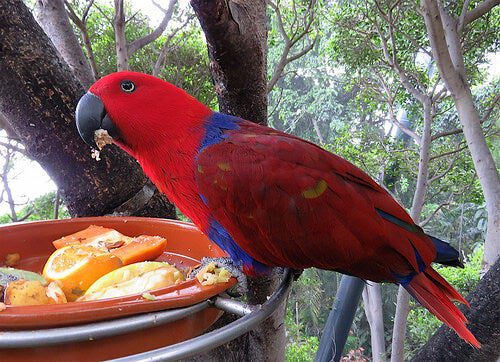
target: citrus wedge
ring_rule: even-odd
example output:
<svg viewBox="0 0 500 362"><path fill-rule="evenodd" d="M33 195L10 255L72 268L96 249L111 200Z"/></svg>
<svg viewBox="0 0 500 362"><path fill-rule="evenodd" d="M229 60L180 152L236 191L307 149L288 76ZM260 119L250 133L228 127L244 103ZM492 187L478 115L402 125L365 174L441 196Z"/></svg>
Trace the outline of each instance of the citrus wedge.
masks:
<svg viewBox="0 0 500 362"><path fill-rule="evenodd" d="M125 266L115 270L105 275L93 283L87 290L85 294L79 301L84 301L118 297L145 292L179 283L183 280L183 276L181 272L167 263L159 262L142 262Z"/></svg>
<svg viewBox="0 0 500 362"><path fill-rule="evenodd" d="M121 260L114 255L102 249L91 246L83 245L69 245L56 250L49 258L43 270L43 275L47 280L57 282L65 294L68 301L75 301L78 297L82 296L89 287L98 279L102 276L122 266Z"/></svg>

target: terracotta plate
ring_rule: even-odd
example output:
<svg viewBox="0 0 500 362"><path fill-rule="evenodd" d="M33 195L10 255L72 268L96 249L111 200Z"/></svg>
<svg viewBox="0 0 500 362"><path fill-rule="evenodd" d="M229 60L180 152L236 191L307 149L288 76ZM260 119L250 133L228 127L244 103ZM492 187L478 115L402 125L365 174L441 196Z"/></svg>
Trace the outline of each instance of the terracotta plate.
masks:
<svg viewBox="0 0 500 362"><path fill-rule="evenodd" d="M83 229L93 224L115 229L128 236L147 235L158 235L167 238L167 251L157 260L170 262L184 272L198 263L203 256L213 257L224 256L223 252L213 244L192 224L162 219L130 217L95 217L22 223L0 227L0 263L9 253L19 253L21 258L16 268L40 272L49 255L55 250L51 242L56 239ZM234 284L236 280L232 279L229 283L219 284L212 286L204 286L193 280L188 280L177 285L156 290L151 292L157 300L147 300L138 295L95 301L70 303L58 305L9 307L0 313L0 329L11 329L43 328L92 322L117 318L135 314L187 306L197 303L220 293Z"/></svg>

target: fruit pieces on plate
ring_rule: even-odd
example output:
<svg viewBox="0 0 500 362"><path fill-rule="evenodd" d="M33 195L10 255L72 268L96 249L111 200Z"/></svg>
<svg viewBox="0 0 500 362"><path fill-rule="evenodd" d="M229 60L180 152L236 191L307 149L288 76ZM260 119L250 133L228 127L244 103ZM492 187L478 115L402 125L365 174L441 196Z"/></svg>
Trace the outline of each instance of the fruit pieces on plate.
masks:
<svg viewBox="0 0 500 362"><path fill-rule="evenodd" d="M179 270L165 262L141 262L128 265L115 270L103 276L93 283L87 290L84 296L78 299L78 301L86 301L120 297L128 295L146 292L152 290L170 286L179 283L184 279L182 274Z"/></svg>
<svg viewBox="0 0 500 362"><path fill-rule="evenodd" d="M66 298L60 287L55 283L49 283L40 275L36 273L12 268L0 268L0 303L17 306L26 305L34 305L53 304L66 303Z"/></svg>
<svg viewBox="0 0 500 362"><path fill-rule="evenodd" d="M102 276L116 269L120 268L123 264L121 260L113 254L105 250L88 245L67 245L55 251L49 258L43 270L43 275L47 280L57 282L65 294L68 301L73 301L82 296L93 283Z"/></svg>
<svg viewBox="0 0 500 362"><path fill-rule="evenodd" d="M196 277L202 285L212 285L220 283L225 283L229 281L232 276L228 270L224 268L218 268L215 262L211 262L197 272Z"/></svg>
<svg viewBox="0 0 500 362"><path fill-rule="evenodd" d="M42 274L49 280L58 282L69 301L84 300L92 300L122 296L141 292L176 283L181 275L175 268L175 280L170 274L174 275L169 265L169 275L163 270L143 276L143 274L150 272L151 265L161 266L165 268L166 263L146 264L139 263L158 258L164 251L166 247L166 239L158 236L148 236L128 237L113 229L92 225L86 229L59 239L52 243L57 249L49 258ZM110 285L94 287L85 298L81 298L94 283L100 278L125 265L131 265L130 269L124 268L125 277L121 277L119 286ZM140 277L137 282L130 281L126 278L134 278L139 276L143 277L142 282L149 282L152 286L147 289L139 289L141 281ZM119 273L103 279L110 281L114 280L121 274Z"/></svg>
<svg viewBox="0 0 500 362"><path fill-rule="evenodd" d="M111 249L110 252L112 253L122 260L124 265L128 265L134 263L156 259L163 253L166 247L167 241L166 239L158 236L151 236L141 235L134 238L129 242L120 247Z"/></svg>
<svg viewBox="0 0 500 362"><path fill-rule="evenodd" d="M39 305L60 304L68 302L65 295L57 283L52 282L47 285L42 284L39 280L29 280L19 279L21 280L14 281L8 284L4 293L4 301L6 305L18 306L33 305Z"/></svg>
<svg viewBox="0 0 500 362"><path fill-rule="evenodd" d="M66 236L54 241L53 244L58 249L67 245L87 245L106 250L114 254L122 260L123 265L126 265L138 262L157 259L164 251L168 242L164 238L157 236L149 236L143 235L136 237L129 237L124 235L113 229L106 228L99 226L91 225L86 229L70 235Z"/></svg>
<svg viewBox="0 0 500 362"><path fill-rule="evenodd" d="M122 246L125 243L131 242L132 238L124 235L113 229L107 228L100 226L92 225L85 229L63 237L52 242L53 245L58 249L64 246L75 244L84 244L100 248L110 248Z"/></svg>

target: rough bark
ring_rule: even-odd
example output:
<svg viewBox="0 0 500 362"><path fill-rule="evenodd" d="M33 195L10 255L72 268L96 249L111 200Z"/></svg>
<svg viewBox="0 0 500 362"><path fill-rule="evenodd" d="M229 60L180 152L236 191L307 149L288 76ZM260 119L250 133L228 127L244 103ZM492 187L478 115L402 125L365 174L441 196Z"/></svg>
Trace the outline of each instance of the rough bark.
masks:
<svg viewBox="0 0 500 362"><path fill-rule="evenodd" d="M377 283L369 283L365 288L363 292L363 302L366 316L370 327L370 331L372 354L372 362L380 362L385 360L385 338L383 317L383 313L381 291L381 286Z"/></svg>
<svg viewBox="0 0 500 362"><path fill-rule="evenodd" d="M3 0L0 4L0 77L0 112L4 114L31 158L39 162L57 185L63 196L69 211L74 216L99 215L110 213L118 206L124 203L143 189L147 179L133 159L115 147L104 150L101 161L97 162L90 157L90 150L81 140L77 132L74 121L74 112L77 101L85 91L67 65L60 57L50 40L37 23L28 9L21 0ZM143 215L145 211L156 216L174 217L174 209L165 198L154 193L145 205L137 205L133 213Z"/></svg>
<svg viewBox="0 0 500 362"><path fill-rule="evenodd" d="M267 119L266 74L267 35L266 18L266 0L228 0L190 0L192 5L204 31L207 40L211 71L219 101L220 110L264 125ZM267 320L254 330L204 356L200 356L197 360L238 361L284 361L285 337L283 321L285 304ZM263 304L276 288L277 276L252 279L249 284L248 302ZM232 319L229 317L222 322L226 323Z"/></svg>
<svg viewBox="0 0 500 362"><path fill-rule="evenodd" d="M482 187L488 213L488 228L485 240L485 251L483 265L485 272L500 256L500 198L500 178L494 160L486 142L481 126L480 117L474 105L472 96L465 72L462 47L461 47L459 31L464 25L449 15L439 2L435 0L421 0L422 12L424 18L433 55L436 61L440 75L453 98L463 130L464 135L480 182ZM479 14L483 15L499 2L497 1L484 1L474 9L465 13L463 22L472 21L476 19Z"/></svg>
<svg viewBox="0 0 500 362"><path fill-rule="evenodd" d="M438 330L421 349L412 361L417 362L459 361L464 362L488 362L497 361L500 356L500 282L500 259L496 262L485 275L474 290L465 298L470 302L471 308L459 307L463 312L470 323L468 327L482 344L482 348L478 350L470 346L459 338L456 333L446 326L442 326Z"/></svg>
<svg viewBox="0 0 500 362"><path fill-rule="evenodd" d="M38 0L36 4L36 16L37 20L45 32L49 37L61 55L83 86L87 89L95 80L89 65L70 23L65 7L64 0Z"/></svg>
<svg viewBox="0 0 500 362"><path fill-rule="evenodd" d="M267 101L266 97L267 77L267 63L266 59L267 47L266 0L228 0L191 0L191 4L198 18L206 36L210 61L210 67L221 112L239 116L245 119L266 125L267 117Z"/></svg>

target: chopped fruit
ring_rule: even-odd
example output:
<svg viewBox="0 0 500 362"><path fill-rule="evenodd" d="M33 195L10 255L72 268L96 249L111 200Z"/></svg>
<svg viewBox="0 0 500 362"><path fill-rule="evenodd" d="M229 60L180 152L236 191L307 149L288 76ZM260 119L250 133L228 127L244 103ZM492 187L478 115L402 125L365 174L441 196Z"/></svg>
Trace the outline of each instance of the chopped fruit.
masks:
<svg viewBox="0 0 500 362"><path fill-rule="evenodd" d="M53 242L53 245L58 248L68 245L88 245L105 250L110 251L121 259L124 265L132 264L132 263L156 259L165 251L167 240L158 236L150 236L142 235L134 238L126 236L113 229L106 228L99 226L91 225L86 229L70 235L61 238Z"/></svg>
<svg viewBox="0 0 500 362"><path fill-rule="evenodd" d="M48 280L57 282L65 294L68 301L74 301L85 293L88 288L98 279L102 276L122 266L122 262L119 258L105 250L87 245L68 245L57 250L50 256L43 270L43 276Z"/></svg>
<svg viewBox="0 0 500 362"><path fill-rule="evenodd" d="M57 282L50 282L46 288L46 294L50 299L54 300L56 304L67 303L67 299L64 293L61 288Z"/></svg>
<svg viewBox="0 0 500 362"><path fill-rule="evenodd" d="M217 268L215 262L211 262L197 272L196 277L202 285L211 285L221 283L225 283L229 281L232 276L228 270L224 268Z"/></svg>
<svg viewBox="0 0 500 362"><path fill-rule="evenodd" d="M167 240L158 236L150 236L142 235L131 239L133 240L120 247L112 249L109 251L121 259L124 265L128 265L133 263L156 259L163 253L166 247Z"/></svg>
<svg viewBox="0 0 500 362"><path fill-rule="evenodd" d="M66 303L66 299L61 289L57 285L52 283L45 287L40 281L34 280L28 281L23 279L9 283L5 290L5 304L14 306L37 305L44 305Z"/></svg>
<svg viewBox="0 0 500 362"><path fill-rule="evenodd" d="M119 247L116 245L122 245L131 241L133 239L124 235L113 229L107 228L100 226L92 225L87 228L78 232L61 238L52 242L57 249L67 245L78 244L83 244L93 246L99 248L106 248Z"/></svg>
<svg viewBox="0 0 500 362"><path fill-rule="evenodd" d="M84 296L77 301L84 301L95 300L118 297L134 294L143 293L152 290L165 287L176 284L182 281L183 277L180 271L167 263L159 262L142 262L125 266L109 273L103 276L90 286Z"/></svg>
<svg viewBox="0 0 500 362"><path fill-rule="evenodd" d="M147 292L146 292L141 295L144 299L146 299L152 301L153 301L157 299L156 296L153 295Z"/></svg>
<svg viewBox="0 0 500 362"><path fill-rule="evenodd" d="M0 286L7 286L10 282L15 281L20 279L29 280L39 280L42 284L46 285L47 282L40 274L24 270L17 269L11 268L0 267Z"/></svg>

